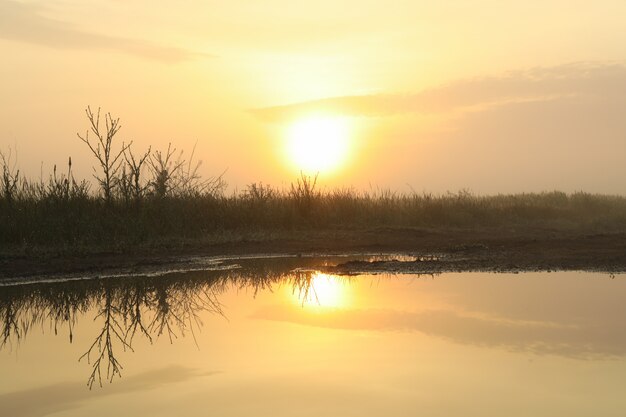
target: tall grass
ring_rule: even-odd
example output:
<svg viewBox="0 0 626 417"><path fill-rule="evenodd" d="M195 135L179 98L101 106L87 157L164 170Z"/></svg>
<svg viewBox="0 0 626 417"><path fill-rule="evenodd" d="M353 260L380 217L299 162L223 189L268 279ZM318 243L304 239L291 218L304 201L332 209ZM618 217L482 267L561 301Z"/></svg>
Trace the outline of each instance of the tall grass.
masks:
<svg viewBox="0 0 626 417"><path fill-rule="evenodd" d="M545 228L560 230L608 232L613 231L626 231L626 199L622 197L581 193L568 194L557 192L509 195L480 196L464 193L437 195L423 194L367 193L350 190L317 191L304 196L291 189L286 191L266 186L252 185L242 192L227 195L213 192L199 192L192 194L148 194L130 199L121 194L108 201L90 192L85 182L78 183L64 175L52 175L48 183L32 183L22 179L16 193L0 199L0 244L15 247L49 246L60 249L93 246L109 249L129 249L133 247L204 238L226 232L238 233L358 228L424 228L449 229L506 228L510 229Z"/></svg>
<svg viewBox="0 0 626 417"><path fill-rule="evenodd" d="M287 231L317 231L323 229L410 228L458 229L501 228L521 230L543 228L564 231L590 231L597 232L626 231L626 197L590 194L581 192L568 194L559 191L508 195L478 196L465 191L438 195L410 193L404 194L387 191L365 192L348 189L320 190L316 177L300 176L285 190L258 183L249 184L242 192L226 194L222 175L206 179L201 177L192 151L188 160L171 145L163 151L149 149L136 156L129 145L115 143L115 136L120 126L118 121L107 114L106 132L99 128L97 114L88 109L87 114L98 142L89 146L96 160L96 188L86 180L75 179L70 158L63 174L56 167L46 180L33 181L22 176L12 153L0 153L0 246L8 249L42 247L73 251L85 248L108 250L123 250L188 240L207 239L218 234ZM81 138L87 143L91 140L86 135Z"/></svg>

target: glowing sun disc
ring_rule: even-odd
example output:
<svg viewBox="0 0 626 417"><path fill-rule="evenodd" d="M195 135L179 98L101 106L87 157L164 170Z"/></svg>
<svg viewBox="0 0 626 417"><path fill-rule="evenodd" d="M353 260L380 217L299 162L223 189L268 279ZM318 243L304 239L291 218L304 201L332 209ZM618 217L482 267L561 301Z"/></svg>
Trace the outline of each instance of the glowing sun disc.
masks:
<svg viewBox="0 0 626 417"><path fill-rule="evenodd" d="M311 173L329 171L336 168L346 159L348 148L349 132L346 120L338 117L313 117L297 121L289 127L287 134L287 151L289 159L298 169Z"/></svg>

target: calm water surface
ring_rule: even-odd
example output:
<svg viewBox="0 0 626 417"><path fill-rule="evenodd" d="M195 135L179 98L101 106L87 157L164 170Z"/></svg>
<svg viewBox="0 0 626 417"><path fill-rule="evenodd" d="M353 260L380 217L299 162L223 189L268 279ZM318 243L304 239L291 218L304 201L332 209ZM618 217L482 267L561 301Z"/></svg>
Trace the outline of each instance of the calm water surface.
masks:
<svg viewBox="0 0 626 417"><path fill-rule="evenodd" d="M306 259L270 259L245 262L237 269L168 274L164 276L116 278L0 287L0 344L0 416L248 416L408 416L625 416L626 410L626 277L589 273L542 273L504 274L462 273L433 276L368 276L336 277L298 268L314 262Z"/></svg>

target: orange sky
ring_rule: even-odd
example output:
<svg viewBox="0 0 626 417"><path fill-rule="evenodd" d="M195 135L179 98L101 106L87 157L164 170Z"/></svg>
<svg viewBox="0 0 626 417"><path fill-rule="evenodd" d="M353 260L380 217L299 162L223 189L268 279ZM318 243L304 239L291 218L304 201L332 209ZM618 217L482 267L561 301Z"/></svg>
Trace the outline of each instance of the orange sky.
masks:
<svg viewBox="0 0 626 417"><path fill-rule="evenodd" d="M349 120L348 156L331 171L321 173L322 184L438 192L465 188L481 193L553 190L624 193L626 162L626 33L623 29L626 4L623 0L518 2L457 0L444 2L400 1L188 1L171 6L151 1L6 1L0 5L0 149L17 148L20 166L29 176L47 175L54 163L61 165L72 155L77 176L89 177L92 162L85 146L75 136L88 127L82 110L91 104L122 118L121 140L133 140L136 150L167 147L168 141L189 153L195 142L205 175L216 175L228 168L225 178L233 190L258 181L284 187L298 175L299 167L286 154L290 126L320 112Z"/></svg>

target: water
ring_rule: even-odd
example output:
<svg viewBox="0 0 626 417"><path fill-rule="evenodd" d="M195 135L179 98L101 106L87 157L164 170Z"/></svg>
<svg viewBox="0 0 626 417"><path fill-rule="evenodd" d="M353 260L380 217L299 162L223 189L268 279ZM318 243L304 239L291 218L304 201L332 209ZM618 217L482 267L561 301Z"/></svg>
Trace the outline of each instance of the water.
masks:
<svg viewBox="0 0 626 417"><path fill-rule="evenodd" d="M233 268L155 276L85 280L0 287L1 340L0 361L0 416L173 416L268 416L386 416L390 415L467 416L623 416L626 411L626 276L575 272L507 274L461 273L435 276L391 275L337 277L316 273L309 268L320 259L278 259L231 261Z"/></svg>

